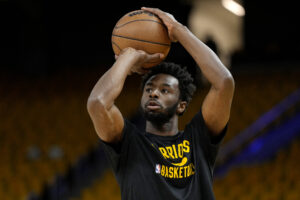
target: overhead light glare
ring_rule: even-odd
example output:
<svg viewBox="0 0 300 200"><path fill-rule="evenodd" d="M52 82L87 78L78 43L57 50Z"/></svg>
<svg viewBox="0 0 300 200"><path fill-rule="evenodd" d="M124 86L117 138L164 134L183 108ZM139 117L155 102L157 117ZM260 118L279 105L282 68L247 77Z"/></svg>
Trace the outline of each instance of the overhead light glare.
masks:
<svg viewBox="0 0 300 200"><path fill-rule="evenodd" d="M232 0L222 0L222 4L224 8L225 8L234 14L241 17L245 15L245 10L243 6L242 6L238 3Z"/></svg>

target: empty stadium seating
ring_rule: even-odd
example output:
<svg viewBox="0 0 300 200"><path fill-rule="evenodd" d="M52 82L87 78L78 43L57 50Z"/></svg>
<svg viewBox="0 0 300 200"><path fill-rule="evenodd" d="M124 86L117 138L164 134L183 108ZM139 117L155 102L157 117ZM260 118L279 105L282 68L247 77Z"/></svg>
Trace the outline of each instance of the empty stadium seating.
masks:
<svg viewBox="0 0 300 200"><path fill-rule="evenodd" d="M0 133L0 196L0 200L25 199L30 192L38 194L42 192L44 185L53 183L56 174L64 174L70 165L76 164L76 160L98 144L98 139L86 110L86 100L93 86L101 75L101 71L94 71L90 73L65 73L49 77L30 80L17 78L17 84L11 84L9 79L1 79L0 96L0 116L1 120ZM217 199L241 199L239 195L244 195L246 199L278 199L278 195L288 199L298 199L296 190L299 186L299 173L296 169L300 167L295 156L299 155L299 141L286 152L279 154L275 160L258 166L252 166L234 170L228 176L216 181L215 188ZM240 75L235 76L236 84L236 90L232 108L232 112L227 135L224 142L228 141L286 96L300 86L299 74L293 73L282 74ZM119 199L119 189L111 172L109 171L100 179L96 180L92 186L82 191L81 196L74 199L92 200L97 199ZM116 103L125 116L129 117L136 113L139 102L140 91L137 82L140 78L133 76L126 81L125 89ZM192 101L187 111L181 119L179 125L181 129L200 108L208 87L198 91ZM60 155L55 159L48 156L52 148L61 150ZM31 158L28 157L28 151L34 152Z"/></svg>
<svg viewBox="0 0 300 200"><path fill-rule="evenodd" d="M229 200L234 199L258 199L263 200L274 199L295 200L300 198L299 190L300 186L300 175L299 171L300 165L298 159L300 151L300 139L294 141L288 149L279 151L276 157L266 162L249 166L240 166L229 172L226 176L216 179L214 185L215 194L217 199Z"/></svg>

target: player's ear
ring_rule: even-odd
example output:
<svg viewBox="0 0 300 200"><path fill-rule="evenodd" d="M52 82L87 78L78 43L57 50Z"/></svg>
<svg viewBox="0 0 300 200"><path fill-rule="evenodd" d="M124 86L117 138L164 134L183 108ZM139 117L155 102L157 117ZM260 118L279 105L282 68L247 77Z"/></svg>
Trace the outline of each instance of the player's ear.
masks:
<svg viewBox="0 0 300 200"><path fill-rule="evenodd" d="M185 101L180 101L178 105L177 104L177 108L176 112L179 116L183 114L185 111L187 106L187 102Z"/></svg>

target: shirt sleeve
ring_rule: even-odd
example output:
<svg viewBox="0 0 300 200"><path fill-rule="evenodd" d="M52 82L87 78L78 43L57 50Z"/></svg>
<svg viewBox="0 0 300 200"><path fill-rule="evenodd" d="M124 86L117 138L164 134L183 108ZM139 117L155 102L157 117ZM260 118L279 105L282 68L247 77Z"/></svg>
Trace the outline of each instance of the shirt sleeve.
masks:
<svg viewBox="0 0 300 200"><path fill-rule="evenodd" d="M126 155L130 143L131 131L132 133L131 129L133 128L131 123L126 119L124 119L124 127L122 133L122 140L117 143L108 143L102 140L99 141L101 141L101 145L114 171L117 172L120 166L120 164L122 157L126 156L125 153Z"/></svg>
<svg viewBox="0 0 300 200"><path fill-rule="evenodd" d="M227 124L225 127L217 136L213 136L206 125L202 113L201 109L194 117L188 125L192 133L192 136L194 139L195 144L200 146L208 162L211 169L212 170L213 170L219 147L221 143L222 142L227 130Z"/></svg>

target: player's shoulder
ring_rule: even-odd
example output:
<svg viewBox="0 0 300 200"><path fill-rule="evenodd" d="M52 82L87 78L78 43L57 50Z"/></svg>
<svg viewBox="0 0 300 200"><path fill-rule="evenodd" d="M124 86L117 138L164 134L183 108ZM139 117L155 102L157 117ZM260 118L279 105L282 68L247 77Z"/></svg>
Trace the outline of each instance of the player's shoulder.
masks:
<svg viewBox="0 0 300 200"><path fill-rule="evenodd" d="M138 123L133 122L130 120L126 118L124 118L124 123L123 134L125 133L132 134L145 135L145 133L146 132L142 131L141 125L137 124Z"/></svg>

